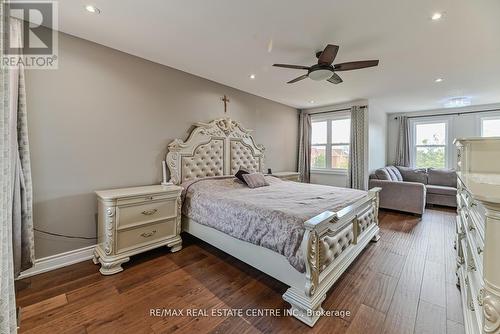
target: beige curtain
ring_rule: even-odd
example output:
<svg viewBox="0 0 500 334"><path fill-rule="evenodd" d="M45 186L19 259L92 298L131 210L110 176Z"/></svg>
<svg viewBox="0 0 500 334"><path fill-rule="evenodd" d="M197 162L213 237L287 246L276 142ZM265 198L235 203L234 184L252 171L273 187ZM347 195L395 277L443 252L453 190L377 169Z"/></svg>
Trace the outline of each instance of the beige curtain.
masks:
<svg viewBox="0 0 500 334"><path fill-rule="evenodd" d="M310 114L304 111L300 111L299 118L299 146L298 167L298 171L300 175L300 181L308 183L310 182L310 171L311 163L310 159L311 153L311 118Z"/></svg>
<svg viewBox="0 0 500 334"><path fill-rule="evenodd" d="M12 244L12 211L13 189L11 151L10 140L11 142L10 109L10 91L9 87L10 81L10 71L6 68L0 65L0 172L0 333L15 333L17 329L14 287L13 253ZM0 50L2 57L4 54L4 47L8 32L4 30L8 10L5 6L4 0L0 0Z"/></svg>
<svg viewBox="0 0 500 334"><path fill-rule="evenodd" d="M33 225L32 216L32 193L27 121L24 75L24 68L21 66L17 68L1 68L1 91L0 146L1 161L0 166L1 175L0 184L1 189L0 208L0 268L0 333L15 333L17 328L14 287L14 277L19 275L20 271L30 268L34 261ZM21 24L19 20L12 19L9 23L9 32L3 30L7 25L1 24L2 49L6 38L8 32L11 43L21 43ZM2 5L1 21L7 20L7 8Z"/></svg>
<svg viewBox="0 0 500 334"><path fill-rule="evenodd" d="M398 116L399 124L399 128L397 144L395 166L403 166L407 167L411 165L410 156L410 132L408 118L407 116Z"/></svg>
<svg viewBox="0 0 500 334"><path fill-rule="evenodd" d="M11 137L11 159L13 166L13 200L12 221L14 268L15 278L19 275L21 271L31 268L34 261L34 236L32 214L32 187L28 132L26 100L24 69L23 64L18 67L10 70L10 121L11 129L10 133ZM10 30L10 38L17 41L18 45L22 45L21 37L22 27L22 21L15 19L11 19Z"/></svg>
<svg viewBox="0 0 500 334"><path fill-rule="evenodd" d="M351 108L351 115L350 148L348 172L348 187L358 189L365 190L367 186L365 180L365 118L366 108L355 106Z"/></svg>

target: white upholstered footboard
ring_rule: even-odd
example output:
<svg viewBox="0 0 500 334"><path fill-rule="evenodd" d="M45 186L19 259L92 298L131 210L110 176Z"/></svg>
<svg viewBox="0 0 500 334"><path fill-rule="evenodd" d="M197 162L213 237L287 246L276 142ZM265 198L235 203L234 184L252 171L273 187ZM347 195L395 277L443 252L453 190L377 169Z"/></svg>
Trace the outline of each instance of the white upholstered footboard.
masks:
<svg viewBox="0 0 500 334"><path fill-rule="evenodd" d="M183 216L183 230L201 239L284 283L290 287L283 296L284 300L291 304L291 314L308 325L313 326L322 314L322 304L328 291L340 276L371 240L377 241L379 232L378 221L378 194L381 188L374 188L369 191L367 195L353 204L337 212L325 212L309 220L304 223L306 230L301 246L306 264L306 273L301 273L291 266L285 257L269 249L239 240L224 233L196 222Z"/></svg>
<svg viewBox="0 0 500 334"><path fill-rule="evenodd" d="M293 315L310 326L313 326L322 314L323 310L321 305L326 297L326 293L340 276L371 240L378 241L379 237L378 216L378 194L381 188L374 188L369 191L367 196L353 204L337 212L331 212L327 211L309 220L304 223L306 230L302 244L302 248L306 262L305 287L290 287L282 297L292 305Z"/></svg>

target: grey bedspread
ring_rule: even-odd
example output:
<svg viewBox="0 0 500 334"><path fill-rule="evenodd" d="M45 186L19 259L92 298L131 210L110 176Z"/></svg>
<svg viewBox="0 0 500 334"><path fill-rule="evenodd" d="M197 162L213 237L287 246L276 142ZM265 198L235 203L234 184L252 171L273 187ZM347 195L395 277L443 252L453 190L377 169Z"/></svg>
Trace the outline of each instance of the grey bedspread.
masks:
<svg viewBox="0 0 500 334"><path fill-rule="evenodd" d="M307 220L327 210L337 211L361 198L368 193L352 189L285 181L269 176L265 176L270 186L252 189L244 185L237 179L231 176L206 178L183 183L184 190L183 194L184 198L182 212L186 216L201 224L211 227L236 238L267 248L285 256L291 265L300 272L305 272L305 265L300 247L305 230L302 224Z"/></svg>

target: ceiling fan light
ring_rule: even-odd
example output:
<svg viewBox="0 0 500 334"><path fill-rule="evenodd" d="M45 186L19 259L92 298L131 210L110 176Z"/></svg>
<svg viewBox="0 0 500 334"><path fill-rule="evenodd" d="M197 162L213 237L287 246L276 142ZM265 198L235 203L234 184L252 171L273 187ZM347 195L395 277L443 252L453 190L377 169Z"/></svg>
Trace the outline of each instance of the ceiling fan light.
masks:
<svg viewBox="0 0 500 334"><path fill-rule="evenodd" d="M443 15L443 14L439 12L435 12L431 17L431 18L433 21L437 21L441 19Z"/></svg>
<svg viewBox="0 0 500 334"><path fill-rule="evenodd" d="M463 107L471 105L471 98L469 97L464 96L462 97L454 97L447 100L445 104L445 108L452 108Z"/></svg>
<svg viewBox="0 0 500 334"><path fill-rule="evenodd" d="M100 14L100 9L92 5L86 5L85 8L88 12L95 14Z"/></svg>
<svg viewBox="0 0 500 334"><path fill-rule="evenodd" d="M325 80L329 78L333 75L333 72L331 70L325 69L319 69L309 73L309 78L315 81L320 81Z"/></svg>

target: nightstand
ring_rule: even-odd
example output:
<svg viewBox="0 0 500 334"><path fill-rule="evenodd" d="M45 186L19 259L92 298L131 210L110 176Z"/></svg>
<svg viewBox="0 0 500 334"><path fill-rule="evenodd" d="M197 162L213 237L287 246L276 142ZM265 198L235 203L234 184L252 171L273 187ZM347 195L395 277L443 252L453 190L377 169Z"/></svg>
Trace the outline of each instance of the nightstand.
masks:
<svg viewBox="0 0 500 334"><path fill-rule="evenodd" d="M298 172L278 172L271 174L267 174L267 175L276 177L282 180L288 181L292 181L299 182L299 176L300 176Z"/></svg>
<svg viewBox="0 0 500 334"><path fill-rule="evenodd" d="M124 269L120 266L129 260L131 256L161 246L170 246L173 253L182 249L182 240L180 236L181 228L181 187L172 185L166 186L154 185L150 186L97 191L98 203L98 243L94 251L93 263L101 265L100 272L104 275L116 274Z"/></svg>

